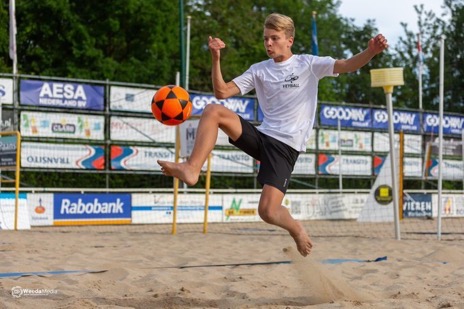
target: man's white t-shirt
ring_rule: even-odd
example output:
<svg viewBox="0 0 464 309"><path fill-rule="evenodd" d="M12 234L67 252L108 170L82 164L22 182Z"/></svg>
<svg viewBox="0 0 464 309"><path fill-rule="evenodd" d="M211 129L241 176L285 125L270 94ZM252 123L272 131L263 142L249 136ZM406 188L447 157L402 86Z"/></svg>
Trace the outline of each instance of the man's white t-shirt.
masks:
<svg viewBox="0 0 464 309"><path fill-rule="evenodd" d="M283 62L275 62L271 59L254 64L245 72L233 80L243 95L255 88L260 107L264 116L262 123L256 128L261 132L282 142L301 152L304 152L313 128L317 104L318 84L320 79L327 76L339 76L333 73L335 61L333 57L320 57L304 54L306 55L295 55Z"/></svg>

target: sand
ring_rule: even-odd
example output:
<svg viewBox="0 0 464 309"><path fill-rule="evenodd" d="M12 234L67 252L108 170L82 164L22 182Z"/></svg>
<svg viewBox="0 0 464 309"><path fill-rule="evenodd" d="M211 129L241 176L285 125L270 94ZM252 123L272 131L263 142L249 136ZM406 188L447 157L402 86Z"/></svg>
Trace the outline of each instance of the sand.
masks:
<svg viewBox="0 0 464 309"><path fill-rule="evenodd" d="M81 227L60 227L34 228L29 231L0 231L0 308L237 308L464 308L464 241L402 240L359 237L313 237L314 247L312 254L304 259L299 255L290 236L283 233L266 232L266 224L256 224L258 233L241 234L222 232L204 233L190 230L171 235L168 227L141 226ZM9 273L42 272L26 276ZM54 271L80 271L73 273L51 273ZM377 257L386 257L383 261L373 262ZM34 295L24 289L35 291Z"/></svg>

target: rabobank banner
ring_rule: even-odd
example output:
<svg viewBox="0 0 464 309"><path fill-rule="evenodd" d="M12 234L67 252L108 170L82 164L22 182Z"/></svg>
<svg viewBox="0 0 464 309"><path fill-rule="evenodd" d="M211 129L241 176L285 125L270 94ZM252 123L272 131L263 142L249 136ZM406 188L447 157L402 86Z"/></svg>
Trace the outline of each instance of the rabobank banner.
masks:
<svg viewBox="0 0 464 309"><path fill-rule="evenodd" d="M342 127L357 128L371 128L372 124L371 109L367 108L344 106L340 106L328 105L322 104L320 110L320 125L327 126L338 126L339 120Z"/></svg>
<svg viewBox="0 0 464 309"><path fill-rule="evenodd" d="M131 224L131 212L132 208L131 201L131 194L122 194L117 193L111 194L77 194L55 193L53 200L54 210L53 208L54 225L85 225L118 224Z"/></svg>
<svg viewBox="0 0 464 309"><path fill-rule="evenodd" d="M455 115L443 115L443 134L452 134L461 135L464 129L464 117ZM423 121L424 133L431 133L438 134L439 130L439 126L440 122L439 115L435 113L423 113Z"/></svg>
<svg viewBox="0 0 464 309"><path fill-rule="evenodd" d="M406 131L411 132L420 133L420 115L418 112L400 111L393 111L393 115L394 131ZM377 129L388 130L388 122L389 124L388 114L386 109L372 109L372 128Z"/></svg>
<svg viewBox="0 0 464 309"><path fill-rule="evenodd" d="M239 115L244 119L250 121L255 121L254 111L255 103L255 99L251 98L241 97L232 97L224 100L220 100L211 95L201 94L189 94L193 105L192 115L201 115L206 105L211 104L220 104L224 106L233 111Z"/></svg>
<svg viewBox="0 0 464 309"><path fill-rule="evenodd" d="M20 103L23 105L28 105L48 107L53 107L73 109L95 110L104 111L104 87L100 86L84 84L50 81L28 80L20 80Z"/></svg>

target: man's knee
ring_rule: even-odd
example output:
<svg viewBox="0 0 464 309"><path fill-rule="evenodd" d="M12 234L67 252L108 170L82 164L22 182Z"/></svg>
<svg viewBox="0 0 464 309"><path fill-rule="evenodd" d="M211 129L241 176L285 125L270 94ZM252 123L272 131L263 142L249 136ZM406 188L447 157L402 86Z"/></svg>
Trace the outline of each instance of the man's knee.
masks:
<svg viewBox="0 0 464 309"><path fill-rule="evenodd" d="M220 110L225 106L223 106L219 104L207 104L204 109L202 113L203 115L207 115L210 117L215 117L219 116Z"/></svg>
<svg viewBox="0 0 464 309"><path fill-rule="evenodd" d="M275 213L268 207L259 207L258 210L259 215L263 221L264 221L267 223L271 223L275 222Z"/></svg>

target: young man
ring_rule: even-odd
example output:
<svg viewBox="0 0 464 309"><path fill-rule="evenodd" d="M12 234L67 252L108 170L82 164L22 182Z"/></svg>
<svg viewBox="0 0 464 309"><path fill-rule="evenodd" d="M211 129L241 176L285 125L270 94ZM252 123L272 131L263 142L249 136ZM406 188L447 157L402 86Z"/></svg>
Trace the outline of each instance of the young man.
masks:
<svg viewBox="0 0 464 309"><path fill-rule="evenodd" d="M320 79L326 76L336 76L340 73L352 72L367 64L373 57L388 47L386 40L381 34L369 40L367 49L349 59L337 60L330 57L318 57L310 55L294 55L291 50L294 41L295 31L292 19L286 16L274 13L267 17L264 24L264 46L269 59L252 65L246 72L229 82L225 82L222 76L220 62L220 50L226 47L222 39L209 37L209 47L212 58L212 81L215 95L219 100L240 94L244 95L254 88L264 117L261 126L255 127L224 106L213 104L207 105L201 117L193 150L188 160L181 163L158 161L164 175L176 177L190 186L197 182L202 167L208 155L214 148L219 128L228 135L230 143L261 162L257 179L263 187L258 207L259 216L266 222L286 229L293 238L301 255L306 256L312 251L312 242L301 223L293 219L288 210L281 204L287 189L294 166L300 152L305 152L307 143L312 131L316 111L318 83Z"/></svg>

